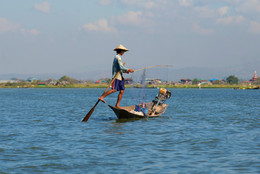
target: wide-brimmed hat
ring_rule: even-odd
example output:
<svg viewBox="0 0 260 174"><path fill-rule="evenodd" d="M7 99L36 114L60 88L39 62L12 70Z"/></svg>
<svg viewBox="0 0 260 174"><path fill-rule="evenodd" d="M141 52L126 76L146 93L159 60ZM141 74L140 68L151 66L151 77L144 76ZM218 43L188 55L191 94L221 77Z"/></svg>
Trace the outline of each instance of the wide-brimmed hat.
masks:
<svg viewBox="0 0 260 174"><path fill-rule="evenodd" d="M114 49L114 51L121 50L126 51L130 51L121 44L119 46Z"/></svg>

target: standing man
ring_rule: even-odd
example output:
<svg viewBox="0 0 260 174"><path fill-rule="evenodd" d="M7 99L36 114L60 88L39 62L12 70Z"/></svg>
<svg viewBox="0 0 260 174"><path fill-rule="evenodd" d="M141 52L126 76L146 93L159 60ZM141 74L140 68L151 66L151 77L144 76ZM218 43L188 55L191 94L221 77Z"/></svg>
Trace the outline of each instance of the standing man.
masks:
<svg viewBox="0 0 260 174"><path fill-rule="evenodd" d="M113 83L112 82L112 86L111 90L108 91L99 98L101 101L105 103L104 98L109 95L117 91L119 91L117 102L115 106L115 107L120 108L120 106L119 105L124 93L125 88L124 84L124 80L123 73L133 73L134 71L134 70L126 68L123 64L122 61L122 57L124 53L128 51L128 49L123 46L121 44L113 50L117 52L117 53L114 59L112 69L112 74L113 78L115 77L115 79ZM119 72L117 76L116 77L114 76L118 73L116 72Z"/></svg>

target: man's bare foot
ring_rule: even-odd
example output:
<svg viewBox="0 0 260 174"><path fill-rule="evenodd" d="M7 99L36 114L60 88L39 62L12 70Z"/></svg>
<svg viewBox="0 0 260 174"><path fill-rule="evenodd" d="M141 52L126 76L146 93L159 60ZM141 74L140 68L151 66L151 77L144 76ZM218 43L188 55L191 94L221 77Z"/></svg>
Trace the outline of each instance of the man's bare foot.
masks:
<svg viewBox="0 0 260 174"><path fill-rule="evenodd" d="M99 97L99 101L100 99L103 103L107 103L105 102L103 97Z"/></svg>
<svg viewBox="0 0 260 174"><path fill-rule="evenodd" d="M121 107L116 105L115 107L119 109L124 109Z"/></svg>

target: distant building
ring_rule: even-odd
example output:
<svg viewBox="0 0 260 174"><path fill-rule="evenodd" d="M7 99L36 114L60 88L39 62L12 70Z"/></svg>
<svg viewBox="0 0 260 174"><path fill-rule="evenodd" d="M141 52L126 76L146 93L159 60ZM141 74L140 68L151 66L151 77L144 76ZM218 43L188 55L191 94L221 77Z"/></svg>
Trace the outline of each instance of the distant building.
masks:
<svg viewBox="0 0 260 174"><path fill-rule="evenodd" d="M45 87L46 85L46 83L44 82L38 82L38 86L40 86Z"/></svg>
<svg viewBox="0 0 260 174"><path fill-rule="evenodd" d="M125 84L132 84L133 83L133 79L132 78L128 78L126 79L125 80Z"/></svg>
<svg viewBox="0 0 260 174"><path fill-rule="evenodd" d="M211 84L211 82L207 80L200 80L200 84Z"/></svg>
<svg viewBox="0 0 260 174"><path fill-rule="evenodd" d="M45 82L48 83L50 85L56 85L58 81L55 79L49 79Z"/></svg>
<svg viewBox="0 0 260 174"><path fill-rule="evenodd" d="M219 80L215 78L212 79L211 79L208 81L213 82Z"/></svg>
<svg viewBox="0 0 260 174"><path fill-rule="evenodd" d="M18 83L20 81L16 80L0 80L0 83Z"/></svg>
<svg viewBox="0 0 260 174"><path fill-rule="evenodd" d="M37 78L28 78L27 81L30 82L34 82L38 80Z"/></svg>
<svg viewBox="0 0 260 174"><path fill-rule="evenodd" d="M256 81L258 78L258 74L257 76L256 70L253 77L250 81L252 82Z"/></svg>
<svg viewBox="0 0 260 174"><path fill-rule="evenodd" d="M191 83L191 79L182 79L181 78L180 83L185 84L190 84Z"/></svg>
<svg viewBox="0 0 260 174"><path fill-rule="evenodd" d="M162 80L160 79L148 79L148 78L145 80L145 84L153 85L157 85L162 84Z"/></svg>
<svg viewBox="0 0 260 174"><path fill-rule="evenodd" d="M95 82L97 84L102 84L107 83L107 81L103 79L101 79Z"/></svg>

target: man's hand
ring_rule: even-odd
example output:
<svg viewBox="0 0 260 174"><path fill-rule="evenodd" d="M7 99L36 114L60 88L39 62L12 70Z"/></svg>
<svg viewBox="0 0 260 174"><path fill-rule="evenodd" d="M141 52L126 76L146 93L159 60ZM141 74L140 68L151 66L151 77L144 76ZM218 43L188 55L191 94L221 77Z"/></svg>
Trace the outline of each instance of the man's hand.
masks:
<svg viewBox="0 0 260 174"><path fill-rule="evenodd" d="M129 69L127 71L128 74L130 72L131 73L135 72L133 71L135 70Z"/></svg>

